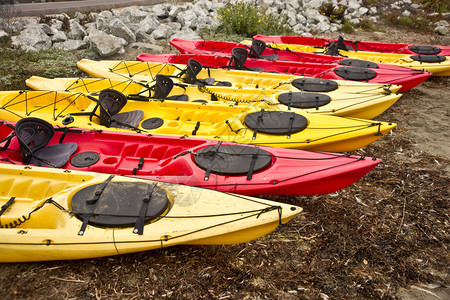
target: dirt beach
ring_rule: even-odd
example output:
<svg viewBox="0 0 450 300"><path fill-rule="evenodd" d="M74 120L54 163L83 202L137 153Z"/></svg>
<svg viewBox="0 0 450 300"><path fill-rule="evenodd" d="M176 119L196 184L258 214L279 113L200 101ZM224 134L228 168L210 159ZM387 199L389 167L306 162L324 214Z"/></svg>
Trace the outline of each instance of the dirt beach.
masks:
<svg viewBox="0 0 450 300"><path fill-rule="evenodd" d="M450 90L450 78L432 78L413 90L406 92L400 100L376 120L396 122L398 126L391 134L355 153L384 159L381 164L357 183L334 194L318 196L259 196L265 198L298 205L304 208L304 212L287 225L283 230L245 244L222 246L181 246L128 255L76 261L62 261L0 265L0 293L3 299L78 299L153 299L170 298L209 299L257 299L262 298L299 299L360 299L364 298L445 299L450 298L449 258L448 254L450 226L449 219L449 178L450 140L449 134ZM439 40L431 40L429 35L393 30L375 33L357 32L347 37L362 39L411 42L426 44L439 44ZM134 58L124 55L122 59Z"/></svg>

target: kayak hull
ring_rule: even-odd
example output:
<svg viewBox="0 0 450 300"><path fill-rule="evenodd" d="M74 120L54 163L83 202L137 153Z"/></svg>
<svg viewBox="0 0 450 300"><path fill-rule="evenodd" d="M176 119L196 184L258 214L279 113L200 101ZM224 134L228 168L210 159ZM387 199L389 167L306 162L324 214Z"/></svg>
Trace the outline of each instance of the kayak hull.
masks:
<svg viewBox="0 0 450 300"><path fill-rule="evenodd" d="M0 204L9 206L0 218L2 226L0 230L0 262L23 262L94 258L149 250L178 245L200 244L205 245L243 243L271 232L281 224L285 224L301 211L300 207L250 197L240 196L203 189L126 177L86 172L24 166L0 165L0 176L2 195ZM110 193L118 186L145 188L151 188L158 191L155 195L151 194L151 200L157 202L159 197L167 197L169 204L159 217L142 225L125 225L119 226L113 223L105 226L99 226L88 219L86 227L82 229L86 215L79 215L79 211L74 203L78 200L76 194L103 184L105 188L98 194L100 203L115 204L101 193ZM97 216L101 215L103 204L93 208ZM6 204L10 198L14 198L12 204ZM137 233L136 228L142 228L142 233ZM122 217L119 212L115 217Z"/></svg>
<svg viewBox="0 0 450 300"><path fill-rule="evenodd" d="M195 162L196 154L208 147L216 147L217 141L192 138L185 138L181 139L177 137L136 134L123 132L101 131L91 131L74 129L64 134L64 143L77 143L77 149L62 168L72 170L87 171L130 176L140 178L199 187L245 195L266 194L290 194L295 195L322 194L331 193L346 187L362 177L379 164L381 160L368 157L350 156L331 153L322 153L271 147L259 147L259 151L270 154L271 158L270 164L264 169L255 171L248 178L248 171L240 174L228 175L212 172L206 181L206 171ZM0 156L5 164L23 165L17 136L9 141L8 150L0 151ZM14 132L15 122L4 122L0 126L0 140L4 140ZM86 155L86 159L97 158L95 162L89 165L83 166L73 157L80 157L87 153L96 155ZM47 146L55 145L59 143L64 133L56 128L55 134ZM222 143L221 146L230 145L240 147L245 146L232 143ZM255 146L247 146L253 154ZM1 146L7 145L5 141Z"/></svg>

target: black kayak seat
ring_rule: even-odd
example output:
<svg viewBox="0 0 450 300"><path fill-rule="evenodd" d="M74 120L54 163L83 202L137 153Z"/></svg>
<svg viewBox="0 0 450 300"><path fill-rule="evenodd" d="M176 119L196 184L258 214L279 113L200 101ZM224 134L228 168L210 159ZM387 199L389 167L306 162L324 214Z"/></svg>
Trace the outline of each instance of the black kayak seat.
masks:
<svg viewBox="0 0 450 300"><path fill-rule="evenodd" d="M252 49L251 57L256 58L269 60L271 61L275 61L279 59L279 56L276 54L266 55L262 55L267 46L265 42L257 39L254 39L252 42L251 51Z"/></svg>
<svg viewBox="0 0 450 300"><path fill-rule="evenodd" d="M240 47L236 47L232 49L232 57L230 63L233 62L236 69L253 71L258 72L264 72L264 69L260 68L249 68L245 66L244 65L249 55L248 51L245 49Z"/></svg>
<svg viewBox="0 0 450 300"><path fill-rule="evenodd" d="M174 84L173 80L169 77L165 75L159 74L157 74L156 77L154 89L154 93L153 98L158 99L164 100L181 101L187 101L189 100L189 96L185 94L169 96L169 95L173 88Z"/></svg>
<svg viewBox="0 0 450 300"><path fill-rule="evenodd" d="M107 127L128 129L130 128L136 128L139 124L145 113L141 110L136 110L127 112L119 113L122 108L126 105L127 99L125 95L120 92L116 90L110 89L106 89L101 91L99 95L100 113L100 124Z"/></svg>
<svg viewBox="0 0 450 300"><path fill-rule="evenodd" d="M202 66L200 62L192 58L190 58L186 67L185 73L186 73L184 80L187 83L198 85L205 85L226 86L231 86L233 85L229 82L223 81L217 81L213 78L209 77L211 78L198 79L197 76L202 69Z"/></svg>
<svg viewBox="0 0 450 300"><path fill-rule="evenodd" d="M77 149L77 143L61 143L47 146L54 135L54 129L52 125L44 120L37 118L30 117L19 120L16 125L15 130L19 143L23 164L30 164L42 166L55 167L59 168L63 166L68 162L70 157Z"/></svg>

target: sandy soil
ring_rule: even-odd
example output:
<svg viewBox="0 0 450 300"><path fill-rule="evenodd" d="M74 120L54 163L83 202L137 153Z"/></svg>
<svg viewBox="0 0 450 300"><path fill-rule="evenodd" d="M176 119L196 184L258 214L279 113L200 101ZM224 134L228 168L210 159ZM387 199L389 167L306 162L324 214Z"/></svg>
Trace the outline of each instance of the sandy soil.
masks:
<svg viewBox="0 0 450 300"><path fill-rule="evenodd" d="M302 206L305 211L280 231L246 244L223 246L183 246L121 256L77 261L48 262L0 265L0 293L3 299L77 299L146 299L150 298L231 299L279 298L284 299L394 299L450 299L449 257L448 253L450 225L449 220L449 140L450 78L432 78L407 93L390 109L376 119L398 123L397 128L392 133L356 153L383 158L383 163L354 185L334 194L315 196L286 197L282 196L261 197ZM395 30L381 33L356 33L351 36L361 39L381 39L428 43L431 38L427 35L412 34Z"/></svg>

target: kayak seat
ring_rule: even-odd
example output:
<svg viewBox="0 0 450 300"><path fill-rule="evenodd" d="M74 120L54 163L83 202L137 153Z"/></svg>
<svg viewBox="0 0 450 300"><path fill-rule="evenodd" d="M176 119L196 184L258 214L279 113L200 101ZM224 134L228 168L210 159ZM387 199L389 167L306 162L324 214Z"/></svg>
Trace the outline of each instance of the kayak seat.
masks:
<svg viewBox="0 0 450 300"><path fill-rule="evenodd" d="M232 61L234 61L234 65L236 69L253 71L260 72L264 72L264 69L258 68L249 68L244 66L245 63L249 55L248 51L245 49L240 47L236 47L232 49L232 57L230 61L230 65Z"/></svg>
<svg viewBox="0 0 450 300"><path fill-rule="evenodd" d="M163 100L183 101L187 101L189 100L189 96L184 94L179 95L175 95L169 96L169 95L173 88L174 84L171 78L167 76L161 74L157 74L156 77L154 88L154 93L153 98Z"/></svg>
<svg viewBox="0 0 450 300"><path fill-rule="evenodd" d="M202 69L202 66L200 62L194 59L190 58L187 65L186 70L186 75L184 81L187 83L199 85L205 85L226 86L231 86L233 85L229 82L221 81L217 81L213 78L210 78L198 79L197 76Z"/></svg>
<svg viewBox="0 0 450 300"><path fill-rule="evenodd" d="M263 41L256 39L252 41L252 47L251 45L252 53L249 55L254 58L264 59L272 61L275 61L279 59L279 56L275 54L269 55L262 55L266 48L266 43Z"/></svg>
<svg viewBox="0 0 450 300"><path fill-rule="evenodd" d="M127 112L119 113L122 108L126 105L127 99L125 95L120 92L116 90L110 89L106 89L101 91L99 95L100 113L100 124L107 127L128 129L130 128L136 128L139 124L145 113L141 110L136 110Z"/></svg>
<svg viewBox="0 0 450 300"><path fill-rule="evenodd" d="M49 123L41 119L29 117L31 118L24 118L17 122L15 130L19 143L23 164L32 164L42 166L48 166L60 168L66 164L72 154L76 151L78 147L76 143L61 143L48 146L47 145L54 135L54 127Z"/></svg>

